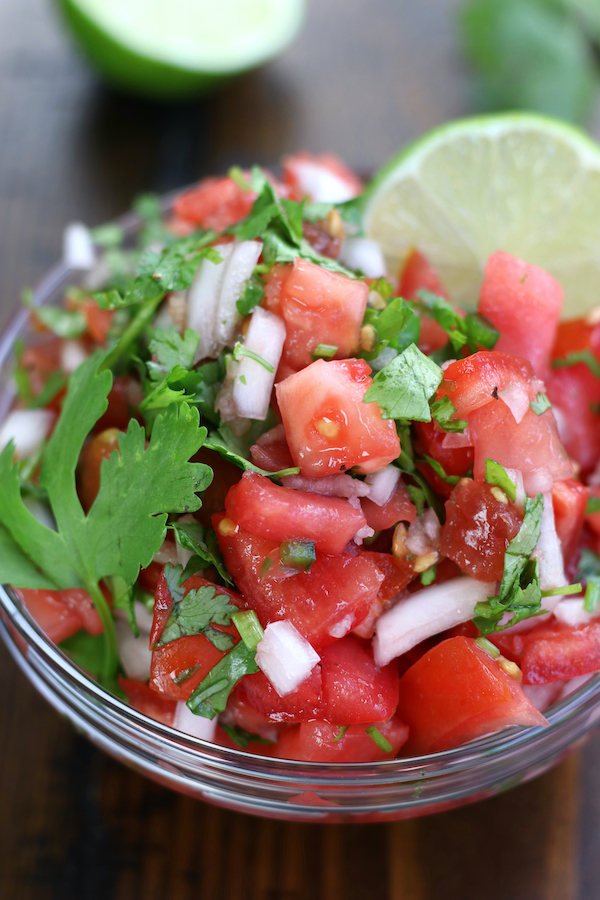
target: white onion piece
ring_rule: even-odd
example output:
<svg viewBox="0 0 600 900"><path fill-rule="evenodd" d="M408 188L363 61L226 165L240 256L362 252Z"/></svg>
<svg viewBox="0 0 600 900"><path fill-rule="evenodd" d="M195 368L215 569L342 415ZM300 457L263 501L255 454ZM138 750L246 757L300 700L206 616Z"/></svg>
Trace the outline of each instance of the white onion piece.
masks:
<svg viewBox="0 0 600 900"><path fill-rule="evenodd" d="M63 342L61 349L60 364L61 369L66 373L72 373L87 359L89 355L82 344L78 341L74 340L67 340Z"/></svg>
<svg viewBox="0 0 600 900"><path fill-rule="evenodd" d="M521 423L529 408L529 397L528 390L521 385L516 383L512 383L498 393L498 397L503 401L510 410L517 424Z"/></svg>
<svg viewBox="0 0 600 900"><path fill-rule="evenodd" d="M434 509L428 509L410 525L405 543L406 548L410 554L417 556L421 556L425 555L433 550L439 549L441 532L441 526Z"/></svg>
<svg viewBox="0 0 600 900"><path fill-rule="evenodd" d="M373 643L374 657L377 666L383 666L429 637L469 620L473 617L476 604L495 594L496 583L481 582L467 577L462 577L425 588L400 601L388 611L382 614L376 622Z"/></svg>
<svg viewBox="0 0 600 900"><path fill-rule="evenodd" d="M0 427L0 451L13 439L15 448L15 454L18 459L26 459L39 450L48 435L55 417L51 411L43 409L31 409L27 410L12 410L8 415Z"/></svg>
<svg viewBox="0 0 600 900"><path fill-rule="evenodd" d="M132 631L126 616L122 610L115 610L115 623L116 635L120 658L127 677L142 681L147 681L150 675L150 670L152 653L148 645L152 622L152 617L143 604L136 602L134 606L135 615L141 636L136 638Z"/></svg>
<svg viewBox="0 0 600 900"><path fill-rule="evenodd" d="M258 644L256 654L256 663L272 684L279 696L283 697L297 689L302 682L308 678L315 665L319 662L320 658L311 645L289 620L283 620L268 624L262 639Z"/></svg>
<svg viewBox="0 0 600 900"><path fill-rule="evenodd" d="M178 564L177 548L174 542L165 540L159 550L154 554L153 561L159 564L163 564L170 563L174 565Z"/></svg>
<svg viewBox="0 0 600 900"><path fill-rule="evenodd" d="M538 560L541 590L547 590L556 588L567 584L564 567L561 545L556 532L554 512L551 493L544 493L544 505L542 513L540 538L532 556ZM543 602L545 610L552 611L561 598L560 596L544 598Z"/></svg>
<svg viewBox="0 0 600 900"><path fill-rule="evenodd" d="M526 695L534 706L541 712L548 708L551 704L557 700L563 686L565 682L553 682L553 683L537 685L522 685L523 690Z"/></svg>
<svg viewBox="0 0 600 900"><path fill-rule="evenodd" d="M390 464L366 477L365 481L370 487L368 496L370 500L380 507L385 505L392 497L400 479L400 470L395 466Z"/></svg>
<svg viewBox="0 0 600 900"><path fill-rule="evenodd" d="M330 168L317 162L305 161L294 163L294 174L297 180L301 193L308 195L313 202L326 203L342 203L355 197L357 192L341 177L332 172Z"/></svg>
<svg viewBox="0 0 600 900"><path fill-rule="evenodd" d="M553 612L556 619L570 626L575 627L589 623L594 617L584 609L584 598L580 597L562 597L554 607ZM542 602L545 609L548 598L544 598Z"/></svg>
<svg viewBox="0 0 600 900"><path fill-rule="evenodd" d="M245 241L233 245L233 251L227 264L219 295L215 326L215 336L219 347L229 344L233 337L236 325L240 318L236 305L242 294L245 284L252 274L262 251L262 242L256 241Z"/></svg>
<svg viewBox="0 0 600 900"><path fill-rule="evenodd" d="M233 244L221 244L216 248L222 258L221 262L216 264L207 259L203 259L198 268L191 285L187 292L187 322L189 327L197 331L200 336L200 341L193 362L197 362L216 353L218 345L216 326L216 319L221 288L228 262L233 252Z"/></svg>
<svg viewBox="0 0 600 900"><path fill-rule="evenodd" d="M63 235L63 261L66 267L82 271L87 271L93 268L96 261L94 247L90 231L82 222L73 222L66 226Z"/></svg>
<svg viewBox="0 0 600 900"><path fill-rule="evenodd" d="M526 495L524 485L523 473L518 469L505 468L505 471L508 476L515 485L516 489L515 496L515 506L522 512L524 509Z"/></svg>
<svg viewBox="0 0 600 900"><path fill-rule="evenodd" d="M385 277L387 273L384 257L380 245L374 240L358 237L346 237L343 243L339 257L340 262L349 268L355 270L359 270L368 278L376 278Z"/></svg>
<svg viewBox="0 0 600 900"><path fill-rule="evenodd" d="M449 448L451 449L458 448L472 447L473 443L468 426L463 433L446 433L442 442L442 446L444 449Z"/></svg>
<svg viewBox="0 0 600 900"><path fill-rule="evenodd" d="M213 741L217 724L217 718L211 720L199 715L193 714L184 701L177 702L173 724L173 728L177 731L207 741Z"/></svg>
<svg viewBox="0 0 600 900"><path fill-rule="evenodd" d="M268 414L275 376L281 356L286 335L286 329L283 320L276 315L258 306L252 314L248 330L244 342L244 348L258 355L273 367L273 372L268 371L265 366L253 359L243 356L239 360L233 388L233 400L239 416L256 420L265 420Z"/></svg>
<svg viewBox="0 0 600 900"><path fill-rule="evenodd" d="M322 495L346 498L357 497L367 497L371 494L369 485L362 481L346 474L340 474L316 478L299 475L293 475L285 476L281 479L284 486L294 490Z"/></svg>

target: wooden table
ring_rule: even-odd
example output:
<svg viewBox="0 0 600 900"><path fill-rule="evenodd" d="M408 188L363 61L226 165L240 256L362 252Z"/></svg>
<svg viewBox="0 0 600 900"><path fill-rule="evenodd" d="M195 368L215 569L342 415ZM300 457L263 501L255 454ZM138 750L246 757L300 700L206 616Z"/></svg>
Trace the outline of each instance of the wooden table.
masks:
<svg viewBox="0 0 600 900"><path fill-rule="evenodd" d="M434 817L388 825L340 826L293 825L254 819L203 805L156 786L98 752L45 705L2 650L0 654L0 896L5 900L356 900L430 900L591 900L599 896L600 818L600 735L551 773L495 799ZM122 98L103 88L72 49L55 18L49 0L0 0L0 327L8 320L22 286L34 281L59 256L62 226L76 218L95 225L127 209L137 191L170 189L236 162L274 164L282 152L300 148L337 151L360 172L370 172L404 143L437 123L469 111L468 78L456 53L453 25L455 0L312 0L305 32L282 58L205 101L162 105Z"/></svg>

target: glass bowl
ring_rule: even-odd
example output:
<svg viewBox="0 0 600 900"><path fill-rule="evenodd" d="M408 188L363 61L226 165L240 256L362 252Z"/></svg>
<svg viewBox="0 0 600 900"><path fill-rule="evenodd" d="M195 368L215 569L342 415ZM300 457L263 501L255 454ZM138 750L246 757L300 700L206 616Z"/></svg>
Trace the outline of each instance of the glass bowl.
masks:
<svg viewBox="0 0 600 900"><path fill-rule="evenodd" d="M20 668L47 701L89 739L112 756L163 785L186 794L237 811L287 820L332 822L393 820L430 814L492 796L544 772L581 744L600 717L600 675L595 675L583 686L546 712L548 728L512 728L449 751L424 756L361 764L320 764L264 758L238 750L233 750L185 735L140 714L101 688L70 660L45 636L11 589L0 587L0 635ZM6 414L15 395L11 377L16 339L30 340L27 311L20 312L0 341L0 422ZM49 272L34 291L34 303L60 303L65 286L76 281L76 274L59 264ZM140 223L136 216L128 215L118 222L131 237Z"/></svg>

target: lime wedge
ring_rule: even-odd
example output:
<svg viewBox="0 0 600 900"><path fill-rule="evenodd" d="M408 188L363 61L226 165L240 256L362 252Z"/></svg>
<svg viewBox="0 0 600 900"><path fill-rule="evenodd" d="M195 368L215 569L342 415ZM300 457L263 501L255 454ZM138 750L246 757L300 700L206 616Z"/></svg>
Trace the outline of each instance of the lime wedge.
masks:
<svg viewBox="0 0 600 900"><path fill-rule="evenodd" d="M436 268L452 299L471 308L476 303L486 260L492 252L501 249L549 271L565 288L565 317L578 316L600 301L600 147L582 132L559 121L530 113L467 118L435 129L394 157L376 176L364 199L365 230L368 237L380 242L391 274L399 271L411 246L420 249Z"/></svg>
<svg viewBox="0 0 600 900"><path fill-rule="evenodd" d="M305 0L58 0L67 22L85 53L109 81L127 90L156 97L170 97L207 91L226 78L255 67L276 56L295 37L303 18Z"/></svg>

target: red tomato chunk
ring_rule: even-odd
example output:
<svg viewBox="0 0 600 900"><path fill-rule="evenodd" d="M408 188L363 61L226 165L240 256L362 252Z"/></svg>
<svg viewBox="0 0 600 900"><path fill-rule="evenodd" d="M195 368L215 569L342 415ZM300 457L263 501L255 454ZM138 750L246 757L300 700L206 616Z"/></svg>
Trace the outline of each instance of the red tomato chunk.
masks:
<svg viewBox="0 0 600 900"><path fill-rule="evenodd" d="M70 637L83 628L91 634L100 634L104 630L101 621L90 594L83 589L77 588L62 590L31 589L20 588L15 591L39 626L53 642L58 643Z"/></svg>
<svg viewBox="0 0 600 900"><path fill-rule="evenodd" d="M284 730L274 749L273 755L282 758L327 763L371 762L394 758L407 739L409 730L405 724L395 717L388 722L373 724L391 746L391 752L383 751L368 733L366 725L352 725L342 734L339 726L317 721L289 727Z"/></svg>
<svg viewBox="0 0 600 900"><path fill-rule="evenodd" d="M321 718L334 724L354 724L388 720L395 713L399 695L398 667L395 661L381 669L375 665L370 643L350 634L324 648L321 652L321 660L323 691L323 705Z"/></svg>

